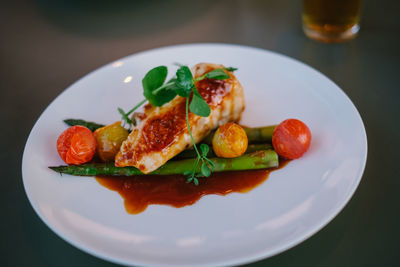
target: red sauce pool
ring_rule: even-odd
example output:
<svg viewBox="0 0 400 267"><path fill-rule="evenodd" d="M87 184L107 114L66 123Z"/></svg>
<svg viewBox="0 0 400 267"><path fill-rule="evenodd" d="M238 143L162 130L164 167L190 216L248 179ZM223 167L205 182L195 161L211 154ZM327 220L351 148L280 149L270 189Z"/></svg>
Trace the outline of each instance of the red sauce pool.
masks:
<svg viewBox="0 0 400 267"><path fill-rule="evenodd" d="M280 161L280 166L275 168L259 170L213 173L209 178L199 178L199 185L197 186L192 183L186 183L186 177L179 175L171 175L159 176L153 175L126 177L97 177L96 180L103 186L120 194L124 200L126 211L131 214L137 214L144 211L149 205L154 204L170 205L177 208L193 204L199 200L202 196L210 194L226 195L233 192L246 193L264 182L272 171L279 169L285 166L290 161Z"/></svg>

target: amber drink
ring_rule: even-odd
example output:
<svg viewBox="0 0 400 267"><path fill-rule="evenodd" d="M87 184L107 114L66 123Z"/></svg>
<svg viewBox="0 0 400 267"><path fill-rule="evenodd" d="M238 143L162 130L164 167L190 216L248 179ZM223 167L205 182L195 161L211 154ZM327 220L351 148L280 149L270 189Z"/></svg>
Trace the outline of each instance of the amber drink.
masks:
<svg viewBox="0 0 400 267"><path fill-rule="evenodd" d="M359 25L361 5L361 0L303 0L303 12L302 16L303 22L303 29L306 35L310 38L325 42L339 42L354 38L359 30Z"/></svg>

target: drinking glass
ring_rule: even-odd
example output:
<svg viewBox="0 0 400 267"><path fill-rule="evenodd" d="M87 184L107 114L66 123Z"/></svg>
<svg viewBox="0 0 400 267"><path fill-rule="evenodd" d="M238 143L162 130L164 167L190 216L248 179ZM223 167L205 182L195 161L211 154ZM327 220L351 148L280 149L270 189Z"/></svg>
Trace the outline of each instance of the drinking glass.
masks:
<svg viewBox="0 0 400 267"><path fill-rule="evenodd" d="M359 26L361 6L361 0L303 0L303 11L302 15L303 25L303 30L307 36L313 39L325 42L341 42L355 37L359 30L360 26Z"/></svg>

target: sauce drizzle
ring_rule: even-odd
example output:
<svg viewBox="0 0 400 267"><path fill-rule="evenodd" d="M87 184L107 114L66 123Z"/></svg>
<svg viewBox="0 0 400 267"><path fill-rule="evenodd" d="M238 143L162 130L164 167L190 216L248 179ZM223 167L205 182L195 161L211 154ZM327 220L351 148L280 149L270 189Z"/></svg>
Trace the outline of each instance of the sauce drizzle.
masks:
<svg viewBox="0 0 400 267"><path fill-rule="evenodd" d="M127 177L96 177L96 180L103 186L111 190L116 191L121 195L124 201L126 211L131 214L137 214L143 212L150 204L156 204L169 205L177 208L193 204L199 200L202 196L210 194L226 195L235 192L244 193L251 190L264 182L272 171L279 169L285 166L290 161L280 160L280 167L260 170L259 170L213 173L209 178L199 178L200 184L197 186L192 183L186 183L186 177L179 175L167 175L163 176L151 175Z"/></svg>

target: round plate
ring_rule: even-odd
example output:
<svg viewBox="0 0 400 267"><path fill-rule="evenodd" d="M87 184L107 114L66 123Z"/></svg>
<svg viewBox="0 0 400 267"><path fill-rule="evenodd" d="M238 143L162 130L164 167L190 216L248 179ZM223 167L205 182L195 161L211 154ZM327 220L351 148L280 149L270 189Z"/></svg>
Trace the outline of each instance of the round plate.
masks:
<svg viewBox="0 0 400 267"><path fill-rule="evenodd" d="M69 87L48 106L34 126L27 141L22 162L23 180L26 192L33 207L43 221L57 234L75 246L91 254L113 262L129 265L174 266L213 266L241 264L265 258L283 251L299 243L318 231L338 214L348 201L358 186L366 163L367 149L366 133L360 115L352 103L339 87L319 72L293 59L264 50L242 46L221 44L192 44L162 48L135 54L109 64L89 74ZM100 186L95 179L56 174L46 167L64 164L56 152L56 141L60 133L67 128L62 119L80 118L105 124L111 123L120 119L117 106L127 110L143 99L141 81L147 71L158 65L168 65L171 77L177 68L175 62L191 66L200 62L217 63L239 68L235 73L245 90L246 107L241 123L250 126L259 126L276 124L287 118L297 118L305 122L311 130L313 139L309 151L300 159L290 162L286 167L272 173L266 182L246 194L234 193L226 196L208 195L193 205L181 208L159 205L153 205L141 214L131 215L125 211L122 198L115 192Z"/></svg>

